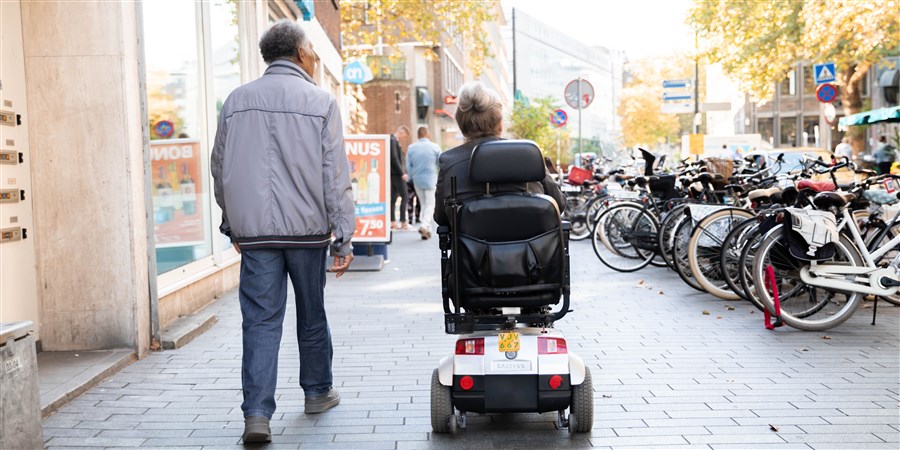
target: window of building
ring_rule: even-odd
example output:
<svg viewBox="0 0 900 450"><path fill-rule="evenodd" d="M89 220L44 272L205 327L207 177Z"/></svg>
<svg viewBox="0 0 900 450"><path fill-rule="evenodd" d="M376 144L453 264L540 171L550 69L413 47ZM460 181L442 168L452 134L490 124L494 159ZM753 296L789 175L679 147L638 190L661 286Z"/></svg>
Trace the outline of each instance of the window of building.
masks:
<svg viewBox="0 0 900 450"><path fill-rule="evenodd" d="M803 142L805 146L816 146L817 142L816 137L819 132L819 118L816 116L812 117L803 117Z"/></svg>
<svg viewBox="0 0 900 450"><path fill-rule="evenodd" d="M814 81L814 70L812 65L807 65L803 67L803 96L815 96L816 85Z"/></svg>
<svg viewBox="0 0 900 450"><path fill-rule="evenodd" d="M166 272L212 254L212 233L208 225L209 193L208 172L203 171L206 153L202 135L205 130L198 41L200 9L196 3L151 3L144 4L144 26L147 79L147 103L150 132L151 170L152 174L151 185L157 266L158 273Z"/></svg>
<svg viewBox="0 0 900 450"><path fill-rule="evenodd" d="M444 81L444 88L450 95L456 95L464 80L464 76L462 71L452 58L445 51L442 55L442 61Z"/></svg>
<svg viewBox="0 0 900 450"><path fill-rule="evenodd" d="M211 144L215 136L218 114L229 93L243 82L238 24L238 2L227 0L212 0L208 2L145 2L144 7L144 36L146 63L148 126L150 130L152 212L159 286L162 291L169 285L236 255L229 241L217 231L221 213L213 198L209 161Z"/></svg>
<svg viewBox="0 0 900 450"><path fill-rule="evenodd" d="M780 83L780 96L794 96L798 93L796 92L797 88L797 69L792 69L788 74L786 78Z"/></svg>
<svg viewBox="0 0 900 450"><path fill-rule="evenodd" d="M761 136L763 140L770 143L774 145L774 118L759 118L757 124L757 131Z"/></svg>
<svg viewBox="0 0 900 450"><path fill-rule="evenodd" d="M781 117L779 123L779 145L793 147L797 146L797 117Z"/></svg>

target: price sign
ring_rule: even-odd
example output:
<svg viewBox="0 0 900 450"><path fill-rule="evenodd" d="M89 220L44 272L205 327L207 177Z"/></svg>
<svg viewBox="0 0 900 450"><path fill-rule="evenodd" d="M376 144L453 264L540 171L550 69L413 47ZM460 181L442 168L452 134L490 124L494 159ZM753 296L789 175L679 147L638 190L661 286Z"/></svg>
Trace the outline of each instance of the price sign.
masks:
<svg viewBox="0 0 900 450"><path fill-rule="evenodd" d="M389 201L390 197L390 135L354 135L345 137L345 149L350 165L351 188L355 206L356 230L353 237L354 242L365 242L384 243L391 242L390 229L387 225L390 221Z"/></svg>

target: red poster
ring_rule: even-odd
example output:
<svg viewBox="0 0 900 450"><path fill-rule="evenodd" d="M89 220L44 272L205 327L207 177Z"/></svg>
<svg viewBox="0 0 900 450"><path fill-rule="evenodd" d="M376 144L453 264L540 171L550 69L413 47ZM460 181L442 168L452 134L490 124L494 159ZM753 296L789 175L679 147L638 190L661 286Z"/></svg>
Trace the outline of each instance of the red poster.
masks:
<svg viewBox="0 0 900 450"><path fill-rule="evenodd" d="M197 139L152 140L150 145L152 178L153 214L156 244L160 247L167 247L202 244L205 240L202 209L203 202L201 198L203 191L202 187L200 143Z"/></svg>
<svg viewBox="0 0 900 450"><path fill-rule="evenodd" d="M357 242L390 242L390 213L389 206L390 184L390 142L389 135L354 135L345 137L345 148L350 165L351 184L355 206L356 228L353 240Z"/></svg>

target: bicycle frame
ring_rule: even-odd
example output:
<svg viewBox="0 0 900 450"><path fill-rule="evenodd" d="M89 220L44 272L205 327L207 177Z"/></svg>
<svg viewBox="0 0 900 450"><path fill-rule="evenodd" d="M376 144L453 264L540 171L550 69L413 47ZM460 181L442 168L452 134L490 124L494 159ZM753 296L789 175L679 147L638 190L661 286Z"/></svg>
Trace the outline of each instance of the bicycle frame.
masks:
<svg viewBox="0 0 900 450"><path fill-rule="evenodd" d="M895 295L898 291L898 286L886 285L882 281L883 277L893 280L897 279L896 267L900 259L899 254L889 268L878 268L875 262L900 243L900 235L896 236L885 244L871 252L867 248L857 225L848 208L844 208L842 212L843 216L838 228L839 230L848 229L864 262L864 266L849 266L841 264L824 263L818 264L814 261L800 270L801 280L806 284L831 290L845 291L882 296ZM848 277L852 277L853 281L848 281Z"/></svg>

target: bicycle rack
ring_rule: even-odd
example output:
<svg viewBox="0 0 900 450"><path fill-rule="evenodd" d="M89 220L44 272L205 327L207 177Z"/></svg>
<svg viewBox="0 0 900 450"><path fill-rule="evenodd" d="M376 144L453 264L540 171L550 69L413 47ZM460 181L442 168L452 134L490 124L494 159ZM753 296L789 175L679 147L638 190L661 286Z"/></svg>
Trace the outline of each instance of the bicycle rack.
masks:
<svg viewBox="0 0 900 450"><path fill-rule="evenodd" d="M771 323L771 315L767 307L764 311L765 328L772 331L773 329L784 325L781 315L779 295L773 266L769 264L766 268L766 283L771 291L775 308L775 322Z"/></svg>

